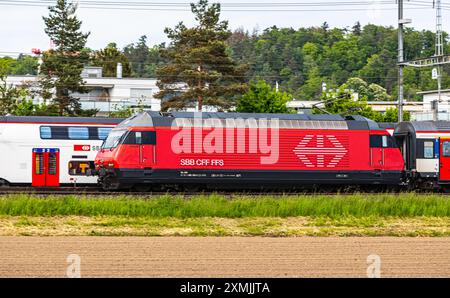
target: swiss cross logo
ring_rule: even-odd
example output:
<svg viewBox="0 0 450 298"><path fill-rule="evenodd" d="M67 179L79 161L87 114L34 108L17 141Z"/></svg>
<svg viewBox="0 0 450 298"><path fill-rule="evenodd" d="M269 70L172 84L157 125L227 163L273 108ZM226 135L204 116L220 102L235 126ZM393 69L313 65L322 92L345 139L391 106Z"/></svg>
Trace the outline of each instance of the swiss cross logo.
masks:
<svg viewBox="0 0 450 298"><path fill-rule="evenodd" d="M74 151L89 151L91 150L91 146L89 145L74 145Z"/></svg>
<svg viewBox="0 0 450 298"><path fill-rule="evenodd" d="M293 151L298 158L302 162L304 166L312 168L334 168L339 164L348 151L335 135L305 135L294 149Z"/></svg>

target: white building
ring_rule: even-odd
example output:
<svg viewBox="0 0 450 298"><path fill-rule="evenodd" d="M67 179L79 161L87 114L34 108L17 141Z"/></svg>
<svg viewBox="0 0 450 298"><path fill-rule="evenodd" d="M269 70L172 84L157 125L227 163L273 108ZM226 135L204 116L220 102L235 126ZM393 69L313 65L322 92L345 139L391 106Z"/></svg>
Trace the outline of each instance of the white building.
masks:
<svg viewBox="0 0 450 298"><path fill-rule="evenodd" d="M300 113L303 111L312 109L314 105L318 104L321 101L301 101L295 100L287 103L287 106L296 110ZM383 113L389 108L397 108L397 101L368 101L367 104L372 107L373 110ZM410 112L412 116L417 113L422 113L424 108L422 102L404 102L404 111Z"/></svg>
<svg viewBox="0 0 450 298"><path fill-rule="evenodd" d="M439 101L439 93L437 90L425 91L416 93L423 96L423 109L422 113L418 113L415 115L415 119L420 121L425 120L450 120L450 89L442 89Z"/></svg>
<svg viewBox="0 0 450 298"><path fill-rule="evenodd" d="M115 78L107 77L102 77L102 71L101 67L88 67L83 70L82 76L88 89L88 93L73 95L79 98L83 109L98 109L100 114L105 114L110 111L114 111L124 107L141 107L148 110L159 111L161 108L161 100L154 98L154 94L159 90L156 84L157 79L125 78L121 78L121 75ZM39 89L37 82L38 78L35 76L7 76L7 84L18 85L22 85L26 84L32 92ZM32 98L35 103L42 103L43 99L37 95L32 95Z"/></svg>

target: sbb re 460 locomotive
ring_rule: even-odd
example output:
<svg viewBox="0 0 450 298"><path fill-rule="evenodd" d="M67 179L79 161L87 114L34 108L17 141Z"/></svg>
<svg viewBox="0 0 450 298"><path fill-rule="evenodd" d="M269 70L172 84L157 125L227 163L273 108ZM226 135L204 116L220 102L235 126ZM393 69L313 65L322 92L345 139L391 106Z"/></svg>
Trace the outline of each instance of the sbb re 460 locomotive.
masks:
<svg viewBox="0 0 450 298"><path fill-rule="evenodd" d="M99 183L106 189L122 189L135 187L141 189L154 189L162 186L189 187L221 187L230 186L242 189L251 187L268 188L282 186L301 187L315 185L401 185L404 181L405 169L404 158L393 137L376 123L361 116L343 117L336 115L261 114L225 113L200 113L178 112L167 113L143 112L122 122L110 132L95 160L96 172L99 176Z"/></svg>

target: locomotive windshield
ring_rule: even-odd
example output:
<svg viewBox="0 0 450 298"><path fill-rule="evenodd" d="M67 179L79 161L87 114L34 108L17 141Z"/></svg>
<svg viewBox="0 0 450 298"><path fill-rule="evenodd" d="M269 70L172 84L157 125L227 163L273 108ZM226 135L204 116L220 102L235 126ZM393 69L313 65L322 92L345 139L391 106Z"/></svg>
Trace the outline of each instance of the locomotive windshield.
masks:
<svg viewBox="0 0 450 298"><path fill-rule="evenodd" d="M126 132L126 130L112 130L102 145L102 149L108 149L115 148L119 143L121 139Z"/></svg>

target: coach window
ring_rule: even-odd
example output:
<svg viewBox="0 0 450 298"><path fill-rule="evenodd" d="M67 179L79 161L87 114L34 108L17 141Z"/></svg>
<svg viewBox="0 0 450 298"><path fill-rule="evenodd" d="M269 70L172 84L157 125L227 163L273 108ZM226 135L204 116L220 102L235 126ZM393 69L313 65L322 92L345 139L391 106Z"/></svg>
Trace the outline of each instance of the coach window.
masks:
<svg viewBox="0 0 450 298"><path fill-rule="evenodd" d="M101 140L105 140L112 129L113 128L109 128L99 127L98 130L98 138Z"/></svg>
<svg viewBox="0 0 450 298"><path fill-rule="evenodd" d="M41 126L40 129L40 135L41 139L50 139L52 138L51 129L50 127L46 126Z"/></svg>
<svg viewBox="0 0 450 298"><path fill-rule="evenodd" d="M95 168L94 163L93 161L70 161L68 164L68 171L69 175L76 176L85 176L87 171L87 169L93 169Z"/></svg>
<svg viewBox="0 0 450 298"><path fill-rule="evenodd" d="M424 142L424 158L434 158L434 142Z"/></svg>
<svg viewBox="0 0 450 298"><path fill-rule="evenodd" d="M442 148L443 156L446 157L450 157L450 141L444 141L443 144L443 150Z"/></svg>
<svg viewBox="0 0 450 298"><path fill-rule="evenodd" d="M89 138L89 131L87 127L69 127L68 130L69 139L84 140L90 139Z"/></svg>

